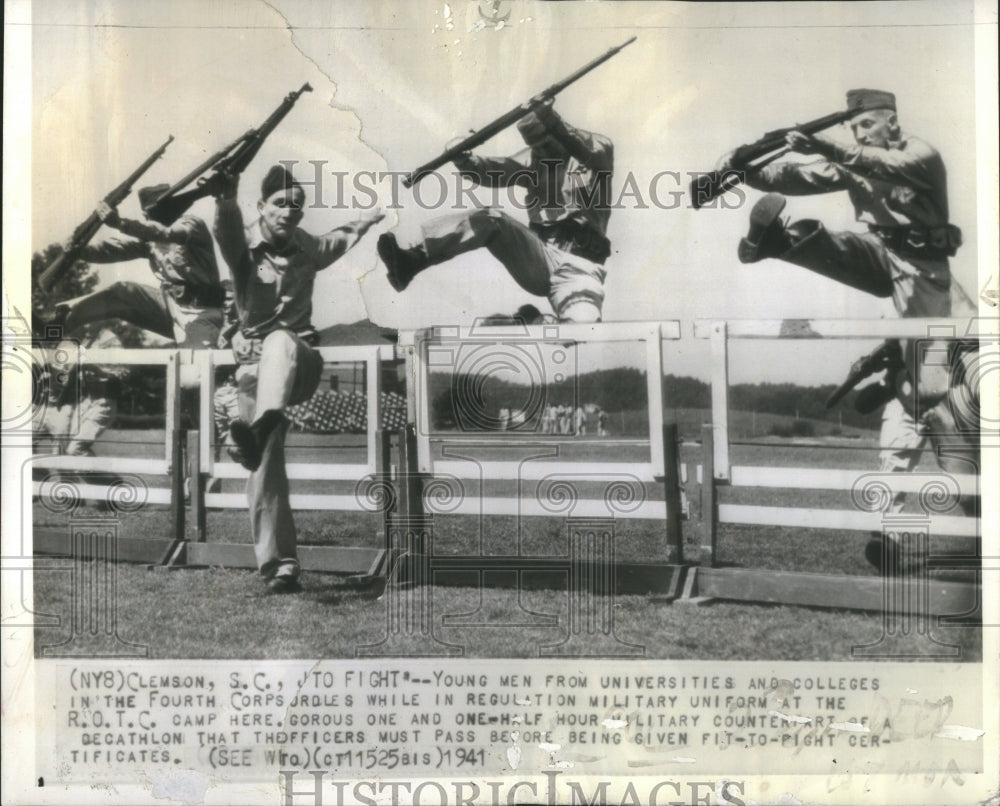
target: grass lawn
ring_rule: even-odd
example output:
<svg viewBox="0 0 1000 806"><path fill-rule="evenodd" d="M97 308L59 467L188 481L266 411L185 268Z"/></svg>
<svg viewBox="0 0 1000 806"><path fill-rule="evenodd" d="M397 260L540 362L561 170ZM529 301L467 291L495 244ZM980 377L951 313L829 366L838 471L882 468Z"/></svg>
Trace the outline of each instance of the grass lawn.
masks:
<svg viewBox="0 0 1000 806"><path fill-rule="evenodd" d="M359 647L380 642L387 634L387 600L349 588L335 577L322 574L305 574L302 595L280 597L268 595L254 572L221 568L150 571L138 565L117 565L118 634L124 641L147 646L150 658L352 658ZM881 617L875 614L722 603L705 606L666 603L650 596L619 596L614 603L616 636L623 642L640 645L646 658L742 660L851 660L851 646L874 642L881 634ZM414 635L393 646L395 656L434 654L446 644L457 645L466 657L530 658L539 656L541 647L559 643L567 635L568 599L565 591L523 591L519 600L513 589L425 588L432 599L434 636ZM38 611L69 616L71 603L71 562L66 560L64 571L44 571L35 575L35 600ZM937 627L932 634L938 641L961 645L961 660L981 660L980 631L977 627ZM36 648L66 640L70 633L68 627L36 628ZM469 625L448 624L448 616L476 612ZM537 614L556 616L558 624L542 623ZM902 646L898 640L886 646Z"/></svg>
<svg viewBox="0 0 1000 806"><path fill-rule="evenodd" d="M117 632L122 639L147 646L151 658L278 658L353 657L360 646L380 643L387 634L388 598L347 586L338 576L306 573L302 595L281 597L269 596L254 571L221 568L156 571L124 563L117 565ZM640 647L647 658L743 660L850 660L852 646L871 643L883 633L881 614L717 602L706 606L667 602L656 596L618 596L613 607L617 639ZM433 636L416 636L391 646L393 655L433 654L452 644L468 657L537 657L544 646L558 644L568 633L567 589L513 591L498 588L430 587L423 589L433 608ZM722 565L872 577L875 573L862 557L867 533L723 525L719 535L719 560ZM733 463L789 466L872 468L876 454L870 441L847 448L787 443L733 446ZM435 554L512 553L517 519L438 516L433 524ZM382 547L379 516L336 512L300 512L296 519L301 544ZM619 561L662 562L667 553L663 523L645 520L621 520L616 523L616 555ZM722 489L721 500L781 506L850 508L848 492ZM35 575L35 610L68 617L72 601L72 563L68 560ZM520 524L521 548L525 554L565 552L566 523L558 518L523 518ZM149 506L120 517L120 536L156 537L170 534L167 508ZM694 511L684 526L686 560L699 560L697 464L701 449L686 445L681 458L689 465L686 490ZM218 510L208 513L209 541L250 543L246 510ZM981 660L981 629L977 626L937 625L931 632L936 641L961 646L961 661ZM36 628L36 647L58 643L71 635L67 619L60 627ZM35 504L35 525L66 527L66 517ZM341 492L334 482L293 483L293 491ZM487 494L511 492L499 483L487 483ZM226 481L225 492L241 491L242 481ZM662 499L662 490L649 484L648 497ZM302 445L300 454L318 455L313 446ZM330 446L318 453L325 458L339 449ZM471 613L465 625L454 618Z"/></svg>

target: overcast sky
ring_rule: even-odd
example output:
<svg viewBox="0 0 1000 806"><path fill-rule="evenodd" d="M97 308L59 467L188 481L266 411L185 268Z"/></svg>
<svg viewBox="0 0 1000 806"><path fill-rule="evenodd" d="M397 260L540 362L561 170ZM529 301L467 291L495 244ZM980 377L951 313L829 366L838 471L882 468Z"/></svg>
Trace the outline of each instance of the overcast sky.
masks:
<svg viewBox="0 0 1000 806"><path fill-rule="evenodd" d="M948 168L952 220L965 231L966 244L952 264L956 278L976 298L976 183L995 180L976 165L974 6L964 2L823 4L551 3L501 1L504 26L485 24L494 4L488 2L330 3L281 2L49 2L35 4L33 13L31 249L64 239L100 198L171 133L177 140L144 180L170 182L269 114L286 93L309 81L315 91L303 96L244 176L240 200L249 219L264 170L277 159L298 160L300 178L313 178L312 160L322 165L324 209L309 209L303 226L317 233L353 218L338 202L370 203L364 192L339 197L334 171L347 172L346 190L360 171L408 171L437 154L447 141L487 122L633 34L638 41L559 96L556 107L573 125L603 133L615 142L615 196L627 191L611 219L605 320L679 319L686 339L668 349L667 371L707 377L707 343L691 339L692 321L705 318L855 318L891 315L891 305L775 261L742 267L735 251L757 192L748 190L742 209L693 211L674 193L687 189L686 171L710 170L722 153L774 129L842 109L847 88L874 87L895 91L902 126L938 147ZM317 282L314 320L319 327L366 317L393 328L470 323L474 318L534 301L484 252L422 274L402 296L391 290L373 249L378 233L398 224L405 241L429 215L411 191L399 187L399 209ZM860 347L830 342L762 350L733 367L733 379L827 383L839 379ZM832 228L858 228L845 193L791 200L789 215L819 217ZM509 154L522 146L512 129L479 150L485 154ZM104 269L102 278L152 279L139 265ZM442 187L432 180L420 189L425 206L436 200ZM392 202L388 181L379 188L384 206ZM213 205L207 200L194 210L210 219ZM121 207L124 214L138 215L134 197Z"/></svg>

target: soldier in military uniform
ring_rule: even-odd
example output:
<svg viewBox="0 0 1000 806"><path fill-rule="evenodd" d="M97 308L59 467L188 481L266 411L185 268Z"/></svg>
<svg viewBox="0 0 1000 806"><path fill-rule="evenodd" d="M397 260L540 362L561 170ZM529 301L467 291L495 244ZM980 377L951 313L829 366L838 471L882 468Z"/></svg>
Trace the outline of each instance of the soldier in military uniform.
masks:
<svg viewBox="0 0 1000 806"><path fill-rule="evenodd" d="M247 486L251 527L258 567L271 593L293 593L300 590L296 532L290 504L284 453L285 436L288 426L285 407L310 399L319 384L323 362L315 347L319 337L312 323L312 298L316 275L346 253L384 214L378 211L316 237L298 227L304 215L305 192L287 169L277 164L270 169L263 180L258 204L259 218L246 227L236 199L238 177L230 177L216 200L214 234L232 275L238 327L232 337L232 349L238 365L236 376L240 418L228 426L244 467L251 471Z"/></svg>
<svg viewBox="0 0 1000 806"><path fill-rule="evenodd" d="M383 234L378 241L378 253L387 267L389 280L395 291L402 292L419 272L472 250L486 248L527 293L548 298L558 319L569 322L600 322L604 296L605 262L611 252L606 233L609 218L613 148L608 138L574 128L563 121L548 102L521 119L516 126L529 149L507 158L489 158L466 154L454 164L475 183L488 188L518 186L526 188L527 226L492 206L438 218L424 224L421 242L403 249L392 232Z"/></svg>
<svg viewBox="0 0 1000 806"><path fill-rule="evenodd" d="M146 258L160 288L133 282L119 281L91 294L57 303L55 317L50 324L60 324L68 337L90 323L120 320L174 341L179 347L214 348L223 322L222 306L225 296L217 265L213 240L205 221L189 214L168 227L150 219L140 221L123 217L105 202L100 202L96 210L103 223L119 232L83 247L79 258L91 263L114 263ZM83 386L83 396L73 415L64 417L66 423L74 423L79 432L65 447L69 454L92 456L94 443L113 420L116 404L113 382L94 379L117 377L111 367L85 369L81 377L89 382ZM168 189L167 184L141 188L137 193L144 212Z"/></svg>
<svg viewBox="0 0 1000 806"><path fill-rule="evenodd" d="M952 298L968 300L952 278L949 261L961 243L961 231L949 222L946 171L941 155L930 144L900 129L894 94L880 90L860 89L847 92L848 109L855 113L848 121L856 143L847 145L823 131L810 136L791 130L785 139L791 152L821 157L814 162L780 161L746 174L745 182L755 189L770 191L752 209L748 234L739 243L738 256L742 263L753 263L772 257L807 268L831 279L880 298L891 298L899 317L947 317L953 314ZM910 410L894 397L895 389L888 385L880 439L882 471L911 471L917 466L924 441ZM819 221L806 219L788 223L781 218L787 195L810 195L844 190L848 193L858 220L867 226L867 232L831 232ZM902 509L904 495L896 495L893 509ZM719 167L724 171L732 168L727 154Z"/></svg>
<svg viewBox="0 0 1000 806"><path fill-rule="evenodd" d="M215 257L214 244L206 223L194 215L185 215L169 227L149 219L140 221L122 217L103 201L96 209L104 224L120 232L82 248L80 259L93 263L111 263L146 258L160 288L132 282L118 282L84 297L59 303L57 320L68 334L91 322L119 319L173 340L181 347L214 348L223 320L222 308L225 295ZM147 209L169 188L166 184L139 189L138 196L143 210Z"/></svg>

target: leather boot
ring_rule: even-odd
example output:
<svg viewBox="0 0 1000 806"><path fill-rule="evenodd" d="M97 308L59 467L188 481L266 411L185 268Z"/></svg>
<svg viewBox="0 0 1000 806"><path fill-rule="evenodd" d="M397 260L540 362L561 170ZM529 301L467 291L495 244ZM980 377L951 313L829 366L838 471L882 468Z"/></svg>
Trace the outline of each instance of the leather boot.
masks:
<svg viewBox="0 0 1000 806"><path fill-rule="evenodd" d="M274 409L264 412L252 425L240 420L235 420L229 425L230 436L238 449L240 464L247 470L254 471L259 468L267 441L274 429L284 423L284 416L282 412Z"/></svg>
<svg viewBox="0 0 1000 806"><path fill-rule="evenodd" d="M779 217L786 204L786 199L779 193L768 193L756 203L751 212L749 229L747 235L739 241L738 258L743 263L754 263L766 258L779 256L790 248L791 242Z"/></svg>
<svg viewBox="0 0 1000 806"><path fill-rule="evenodd" d="M377 251L381 260L386 265L389 282L395 291L402 292L417 274L429 265L427 257L423 249L419 247L404 248L399 246L395 236L392 232L386 232L379 237L377 243Z"/></svg>

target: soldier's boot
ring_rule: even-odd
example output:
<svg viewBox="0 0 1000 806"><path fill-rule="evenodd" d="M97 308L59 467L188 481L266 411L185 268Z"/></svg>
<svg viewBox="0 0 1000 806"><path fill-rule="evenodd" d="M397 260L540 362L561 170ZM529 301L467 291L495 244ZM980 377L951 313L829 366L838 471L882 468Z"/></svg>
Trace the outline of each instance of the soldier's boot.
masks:
<svg viewBox="0 0 1000 806"><path fill-rule="evenodd" d="M393 232L386 232L379 237L377 243L377 251L381 260L386 265L389 282L395 291L402 292L417 274L430 265L426 252L421 246L406 248L400 247Z"/></svg>
<svg viewBox="0 0 1000 806"><path fill-rule="evenodd" d="M738 258L743 263L753 263L767 258L780 256L790 248L792 244L780 215L786 204L785 197L777 193L768 193L756 203L751 212L748 234L739 241Z"/></svg>
<svg viewBox="0 0 1000 806"><path fill-rule="evenodd" d="M229 455L238 460L243 467L251 472L257 470L261 463L265 446L270 435L274 429L284 424L284 418L282 411L271 409L264 412L253 424L249 424L242 420L235 420L230 423L229 430L232 440L238 450L238 455L231 451Z"/></svg>

